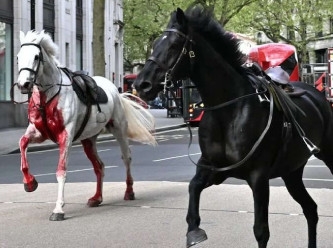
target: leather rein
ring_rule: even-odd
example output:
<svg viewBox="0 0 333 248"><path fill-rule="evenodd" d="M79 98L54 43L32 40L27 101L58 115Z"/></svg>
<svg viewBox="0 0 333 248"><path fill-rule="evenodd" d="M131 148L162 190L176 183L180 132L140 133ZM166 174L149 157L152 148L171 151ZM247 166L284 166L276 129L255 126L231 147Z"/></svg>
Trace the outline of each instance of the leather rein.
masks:
<svg viewBox="0 0 333 248"><path fill-rule="evenodd" d="M193 60L195 58L195 54L192 48L192 44L196 43L187 35L176 29L166 29L165 32L174 32L180 35L186 39L184 43L183 48L176 61L172 68L168 70L168 66L153 56L148 57L148 61L154 61L158 66L166 71L164 85L164 90L169 89L171 93L173 98L175 99L175 103L178 109L181 109L174 92L171 88L174 87L172 79L172 73L178 64L181 60L187 53L187 46L189 46L189 54L191 66L194 63ZM218 168L216 167L199 164L194 162L191 158L189 152L193 137L191 128L188 122L184 121L187 125L190 135L190 139L188 147L188 156L190 160L194 165L217 172L227 171L232 169L236 169L245 163L254 153L264 138L270 128L273 117L274 104L273 93L269 92L270 97L266 101L270 101L269 115L267 123L262 133L244 158L238 162L227 166ZM254 96L258 96L260 100L260 96L268 91L266 86L265 89L261 91L256 90L256 93L251 93L211 107L207 107L202 110L207 111L211 111L219 109L237 102L243 99Z"/></svg>

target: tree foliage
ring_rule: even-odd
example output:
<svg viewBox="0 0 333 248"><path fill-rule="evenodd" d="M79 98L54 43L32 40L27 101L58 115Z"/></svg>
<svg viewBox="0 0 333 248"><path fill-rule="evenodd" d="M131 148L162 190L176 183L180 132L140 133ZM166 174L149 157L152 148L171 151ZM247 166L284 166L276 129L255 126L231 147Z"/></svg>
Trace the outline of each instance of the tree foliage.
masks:
<svg viewBox="0 0 333 248"><path fill-rule="evenodd" d="M307 62L307 44L313 40L322 29L322 21L333 15L333 0L193 0L124 0L124 9L125 31L124 39L125 43L125 53L124 57L129 67L134 66L133 62L140 62L145 61L150 53L153 41L162 33L169 19L170 13L178 7L185 9L190 5L199 4L211 10L219 22L229 31L250 34L255 38L255 34L259 31L263 32L268 38L274 42L283 42L291 44L295 46L303 62Z"/></svg>
<svg viewBox="0 0 333 248"><path fill-rule="evenodd" d="M93 11L93 57L94 61L93 64L94 74L96 75L105 76L105 69L104 38L104 12L105 0L94 0Z"/></svg>
<svg viewBox="0 0 333 248"><path fill-rule="evenodd" d="M316 38L323 29L323 20L327 20L333 12L333 0L277 0L273 1L269 0L257 0L239 13L238 18L233 19L232 25L237 27L243 31L252 29L254 32L259 31L263 32L272 42L283 42L294 45L298 51L299 57L303 63L308 62L308 58L307 56L308 50L307 45Z"/></svg>

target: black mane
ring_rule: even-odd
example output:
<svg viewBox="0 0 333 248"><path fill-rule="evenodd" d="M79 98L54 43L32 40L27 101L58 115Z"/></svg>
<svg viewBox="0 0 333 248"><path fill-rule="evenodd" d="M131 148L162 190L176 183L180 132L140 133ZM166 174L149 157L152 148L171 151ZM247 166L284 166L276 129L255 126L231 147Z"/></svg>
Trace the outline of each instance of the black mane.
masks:
<svg viewBox="0 0 333 248"><path fill-rule="evenodd" d="M226 61L236 69L240 69L241 66L244 62L244 56L239 49L239 40L232 33L225 31L218 21L214 18L211 12L199 6L195 6L187 9L185 13L188 20L188 25L196 32L202 35L215 49Z"/></svg>

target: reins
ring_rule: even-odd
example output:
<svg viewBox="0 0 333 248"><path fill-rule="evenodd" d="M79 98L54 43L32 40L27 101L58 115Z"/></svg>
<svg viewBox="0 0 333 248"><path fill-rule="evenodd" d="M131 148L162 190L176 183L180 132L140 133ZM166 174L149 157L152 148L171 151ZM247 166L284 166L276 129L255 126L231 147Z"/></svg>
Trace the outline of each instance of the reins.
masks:
<svg viewBox="0 0 333 248"><path fill-rule="evenodd" d="M193 135L190 124L184 120L188 129L190 136L190 138L188 146L188 156L190 160L194 165L208 169L218 172L225 171L238 168L240 166L246 162L253 154L264 138L270 127L272 120L273 116L274 104L273 94L271 92L269 93L270 97L269 99L270 105L269 117L266 125L265 128L251 149L245 157L237 163L229 165L230 166L220 168L209 166L204 165L194 162L190 156L190 148L192 144L193 139ZM234 99L227 102L222 103L212 107L203 108L204 111L211 111L228 106L242 99L262 94L268 91L267 90L267 89L261 91L245 95ZM171 90L170 89L171 94L174 99L176 99L176 97L175 93ZM178 101L175 100L176 105L179 110L181 108L178 102Z"/></svg>
<svg viewBox="0 0 333 248"><path fill-rule="evenodd" d="M214 171L225 171L237 168L246 162L253 154L264 138L270 127L272 121L273 115L274 103L273 94L269 91L270 97L270 108L269 117L266 125L264 130L247 155L243 159L236 163L230 165L226 167L218 168L210 166L202 165L194 162L191 158L189 153L190 147L192 143L193 137L192 131L189 123L184 120L186 124L190 134L190 138L188 148L188 156L191 162L196 165ZM175 94L171 88L173 87L172 74L175 68L187 52L188 43L193 44L195 43L191 38L180 31L176 29L167 29L166 32L175 32L180 35L186 39L181 52L172 68L168 70L168 66L157 59L156 57L152 56L148 59L156 63L160 67L166 71L164 85L164 90L169 89L173 98L175 99L175 103L179 111L181 108L177 100ZM254 96L259 96L267 92L267 87L264 87L264 90L253 93L238 97L227 102L222 103L211 107L207 107L202 110L206 111L211 111L222 108L237 102L243 99ZM190 63L193 64L192 58L196 57L191 47L190 46L189 57L191 58Z"/></svg>
<svg viewBox="0 0 333 248"><path fill-rule="evenodd" d="M253 154L264 138L270 127L272 121L273 115L274 105L274 101L272 93L270 93L270 98L269 100L270 104L270 108L269 117L266 125L265 128L251 149L248 153L243 159L236 163L228 166L219 168L195 163L198 166L218 172L225 171L238 168L240 166L246 162ZM233 101L235 100L239 100L239 97L235 99L230 101L226 103L223 107L231 104L237 101ZM243 97L243 98L251 96L258 95L259 94L250 94ZM217 106L214 106L213 109L216 109ZM192 158L191 161L193 162ZM211 110L213 110L212 109L208 109ZM224 104L219 104L222 105Z"/></svg>

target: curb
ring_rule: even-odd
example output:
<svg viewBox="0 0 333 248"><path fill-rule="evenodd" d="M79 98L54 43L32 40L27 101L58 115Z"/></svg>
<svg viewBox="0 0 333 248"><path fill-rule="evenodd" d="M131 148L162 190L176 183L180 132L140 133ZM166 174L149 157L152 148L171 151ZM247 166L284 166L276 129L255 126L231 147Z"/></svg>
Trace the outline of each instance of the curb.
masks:
<svg viewBox="0 0 333 248"><path fill-rule="evenodd" d="M58 148L58 145L54 143L50 143L52 144L42 144L34 146L28 147L27 152L30 152L43 151ZM180 128L185 127L188 125L185 123L177 125L169 126L158 128L155 129L155 133L164 131L177 129ZM97 142L102 141L114 140L115 139L112 134L102 134L97 138ZM15 154L20 153L20 149L18 148L14 150L6 154ZM71 145L80 145L80 141L76 141Z"/></svg>

